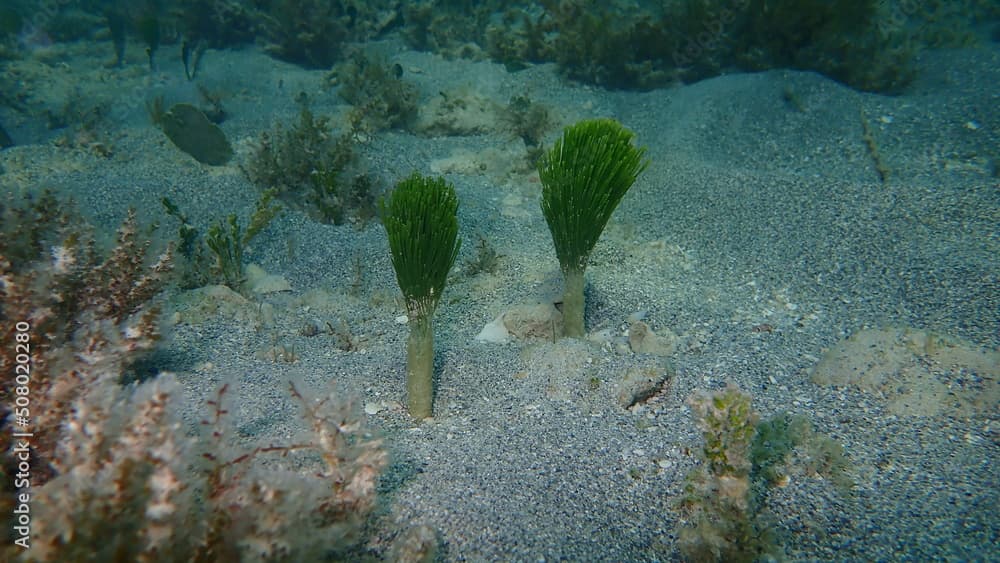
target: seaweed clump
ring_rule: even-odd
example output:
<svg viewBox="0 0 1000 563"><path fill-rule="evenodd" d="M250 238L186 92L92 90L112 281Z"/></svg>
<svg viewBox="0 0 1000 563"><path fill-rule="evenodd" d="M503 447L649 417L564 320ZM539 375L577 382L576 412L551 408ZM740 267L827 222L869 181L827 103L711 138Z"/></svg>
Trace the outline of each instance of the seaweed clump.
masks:
<svg viewBox="0 0 1000 563"><path fill-rule="evenodd" d="M245 280L244 265L244 253L250 242L258 236L281 211L281 207L273 202L275 190L267 190L262 194L244 227L235 213L230 214L223 220L218 220L209 227L203 236L176 204L166 197L161 199L165 212L179 222L177 247L180 260L180 287L188 289L215 283L221 283L236 291L240 291Z"/></svg>
<svg viewBox="0 0 1000 563"><path fill-rule="evenodd" d="M350 18L340 2L326 2L319 0L278 0L272 3L272 9L265 14L263 27L269 42L265 49L277 58L302 65L308 68L328 68L340 57L343 44L347 38Z"/></svg>
<svg viewBox="0 0 1000 563"><path fill-rule="evenodd" d="M788 68L817 71L860 90L888 93L897 93L915 78L913 60L918 50L908 30L880 13L878 0L783 0L777 1L752 0L740 19L734 34L733 57L740 67L749 69Z"/></svg>
<svg viewBox="0 0 1000 563"><path fill-rule="evenodd" d="M849 462L841 444L814 429L807 416L780 413L762 422L751 404L751 397L731 383L724 389L712 393L698 392L688 400L704 440L700 465L687 476L682 506L691 516L691 523L679 532L680 549L688 561L745 561L772 560L781 554L765 505L768 487L784 486L792 475L819 476L829 480L843 492L854 485L848 474Z"/></svg>
<svg viewBox="0 0 1000 563"><path fill-rule="evenodd" d="M318 397L289 384L289 399L298 404L305 432L293 441L234 446L234 427L226 385L209 399L199 435L193 438L181 419L183 390L171 374L124 386L125 376L136 356L153 348L158 335L156 298L172 265L170 247L155 260L146 261L150 245L131 210L119 230L117 244L106 254L96 248L82 219L49 192L36 198L0 207L0 337L12 344L0 350L0 476L30 472L31 480L4 478L0 488L0 523L4 530L0 561L213 561L357 559L366 520L375 507L377 479L387 460L381 441L367 429L355 404L332 395ZM395 549L433 550L435 534L426 531ZM14 402L30 387L31 400ZM287 461L264 462L264 458L280 456ZM315 470L300 472L302 464L311 464ZM23 433L15 443L12 428Z"/></svg>
<svg viewBox="0 0 1000 563"><path fill-rule="evenodd" d="M696 423L703 436L702 464L688 475L682 504L691 514L691 524L679 531L679 542L682 553L688 561L718 561L747 562L754 561L776 550L769 536L768 529L758 517L758 507L751 500L751 446L760 415L752 408L750 396L731 383L725 389L712 393L700 392L687 400L692 409Z"/></svg>
<svg viewBox="0 0 1000 563"><path fill-rule="evenodd" d="M34 197L26 197L0 207L0 338L10 343L0 354L0 452L8 454L11 436L13 397L26 386L15 374L16 365L28 365L20 357L30 353L30 369L16 374L30 376L31 404L23 407L31 414L18 414L25 432L32 432L30 455L34 478L32 486L40 485L52 475L50 463L56 455L59 432L92 377L107 376L102 370L114 368L116 379L140 353L151 349L158 336L156 320L160 311L154 300L168 282L173 265L173 249L168 244L155 259L148 259L153 244L142 236L135 212L130 210L118 231L117 244L107 253L96 247L91 229L71 204L47 190Z"/></svg>
<svg viewBox="0 0 1000 563"><path fill-rule="evenodd" d="M362 222L375 215L375 202L372 179L360 170L360 160L354 150L356 132L353 128L335 137L326 116L315 116L309 108L307 99L303 96L299 100L301 106L298 123L286 130L279 126L273 133L264 133L245 170L249 179L264 190L274 189L277 197L292 207L306 212L313 218L322 222L340 225L350 218Z"/></svg>
<svg viewBox="0 0 1000 563"><path fill-rule="evenodd" d="M186 41L216 48L230 47L252 43L256 35L260 31L264 18L263 14L250 3L225 0L179 0L172 14L176 18L177 24Z"/></svg>
<svg viewBox="0 0 1000 563"><path fill-rule="evenodd" d="M800 414L780 413L758 424L751 448L753 465L753 482L756 496L761 497L766 486L783 484L794 473L810 476L821 476L829 480L842 490L848 490L854 484L848 473L849 461L841 444L828 436L816 431L807 417Z"/></svg>
<svg viewBox="0 0 1000 563"><path fill-rule="evenodd" d="M896 13L874 0L681 0L656 8L604 3L596 0L540 0L503 4L482 3L500 11L501 18L485 19L467 16L446 28L448 33L435 33L434 23L461 10L445 1L425 3L409 9L405 35L413 46L448 53L464 42L479 42L479 53L483 50L513 71L532 63L556 62L562 72L571 79L616 89L650 89L677 81L691 82L718 75L728 69L757 70L775 68L792 68L817 71L861 90L896 93L914 78L913 58L918 51L912 23L925 16L921 13Z"/></svg>
<svg viewBox="0 0 1000 563"><path fill-rule="evenodd" d="M366 54L359 50L351 55L348 60L336 66L330 75L330 79L339 86L338 91L339 96L354 107L351 119L366 131L376 131L388 128L407 127L417 115L417 105L418 93L416 87L403 79L403 67L397 63L390 64L384 57Z"/></svg>
<svg viewBox="0 0 1000 563"><path fill-rule="evenodd" d="M408 2L402 7L403 25L401 33L405 40L416 50L436 52L450 58L458 57L479 59L485 56L481 47L476 42L477 38L482 37L494 13L502 9L506 3L490 0L475 3L461 2L450 2L446 0L432 0L420 2ZM523 2L513 2L514 5L523 5Z"/></svg>
<svg viewBox="0 0 1000 563"><path fill-rule="evenodd" d="M547 106L532 102L528 96L513 96L507 106L501 114L502 119L511 133L520 138L524 143L527 150L529 163L533 165L543 155L544 150L541 144L543 137L552 126L554 121Z"/></svg>

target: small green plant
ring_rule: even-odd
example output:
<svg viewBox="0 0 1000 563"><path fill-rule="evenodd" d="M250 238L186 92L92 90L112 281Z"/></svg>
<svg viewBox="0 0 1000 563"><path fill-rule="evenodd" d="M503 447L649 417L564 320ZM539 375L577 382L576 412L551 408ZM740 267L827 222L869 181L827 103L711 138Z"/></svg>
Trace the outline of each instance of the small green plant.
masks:
<svg viewBox="0 0 1000 563"><path fill-rule="evenodd" d="M177 266L175 270L177 274L177 284L184 289L191 289L218 282L213 273L215 260L203 239L202 233L192 224L188 218L174 202L166 197L162 197L161 202L167 215L172 217L179 222L177 233Z"/></svg>
<svg viewBox="0 0 1000 563"><path fill-rule="evenodd" d="M760 520L750 495L751 447L759 418L751 405L751 397L730 383L725 389L712 393L699 392L687 400L693 412L696 423L703 436L702 465L688 476L682 505L692 513L691 525L680 530L679 539L681 551L688 561L702 561L751 562L774 549L766 528Z"/></svg>
<svg viewBox="0 0 1000 563"><path fill-rule="evenodd" d="M166 213L179 221L178 234L179 242L177 248L179 254L185 258L193 259L198 249L199 234L197 229L190 223L186 215L182 213L178 206L172 202L169 198L163 197L161 201Z"/></svg>
<svg viewBox="0 0 1000 563"><path fill-rule="evenodd" d="M826 435L816 431L808 418L800 414L791 414L783 412L759 423L752 445L754 494L762 498L767 486L779 483L787 478L789 470L800 471L808 475L819 475L829 480L842 490L847 490L854 484L847 472L850 463L840 443Z"/></svg>
<svg viewBox="0 0 1000 563"><path fill-rule="evenodd" d="M562 137L541 160L538 166L542 189L541 208L550 230L565 282L563 305L565 336L580 337L584 336L584 274L590 254L614 210L638 176L649 164L644 158L645 148L636 148L632 143L634 134L616 121L609 119L595 119L582 121L565 129Z"/></svg>
<svg viewBox="0 0 1000 563"><path fill-rule="evenodd" d="M225 284L231 288L238 290L244 281L243 270L243 260L244 238L236 214L229 214L225 222L220 221L209 227L205 241L208 247L214 254L216 258L216 268L221 274Z"/></svg>
<svg viewBox="0 0 1000 563"><path fill-rule="evenodd" d="M269 189L261 196L244 232L235 213L228 215L225 222L219 221L212 225L207 232L205 242L216 258L215 267L228 287L235 290L240 288L244 280L243 253L246 247L270 222L280 211L281 207L273 203L275 192Z"/></svg>
<svg viewBox="0 0 1000 563"><path fill-rule="evenodd" d="M277 215L282 208L274 202L275 190L267 190L260 197L244 232L236 214L232 214L210 226L203 239L198 230L169 198L164 197L161 201L166 213L179 221L178 234L178 252L183 259L185 268L181 273L182 287L198 287L205 284L220 281L232 289L239 291L244 280L243 253L245 248Z"/></svg>
<svg viewBox="0 0 1000 563"><path fill-rule="evenodd" d="M340 225L350 216L362 221L374 216L374 187L370 177L361 171L355 150L355 129L348 130L335 136L326 117L313 115L305 95L300 95L297 100L301 107L298 123L286 130L278 126L275 132L262 134L256 151L245 170L249 180L262 189L274 189L278 198L290 206L304 211L318 221Z"/></svg>
<svg viewBox="0 0 1000 563"><path fill-rule="evenodd" d="M309 184L312 189L306 199L311 202L315 211L323 221L337 225L342 224L344 220L344 206L338 194L341 189L340 180L340 171L332 168L325 168L312 171Z"/></svg>
<svg viewBox="0 0 1000 563"><path fill-rule="evenodd" d="M360 128L372 132L388 128L406 127L416 116L417 112L418 91L414 85L403 79L403 67L397 63L392 64L382 56L370 55L358 49L347 60L334 68L331 77L339 86L338 95L356 109L354 119Z"/></svg>
<svg viewBox="0 0 1000 563"><path fill-rule="evenodd" d="M446 283L448 274L456 259L460 245L457 217L458 200L453 187L442 178L432 179L415 173L399 183L389 196L381 202L383 222L388 238L392 262L399 286L403 294L410 322L410 331L407 347L407 401L411 416L420 419L432 416L433 329L432 318Z"/></svg>

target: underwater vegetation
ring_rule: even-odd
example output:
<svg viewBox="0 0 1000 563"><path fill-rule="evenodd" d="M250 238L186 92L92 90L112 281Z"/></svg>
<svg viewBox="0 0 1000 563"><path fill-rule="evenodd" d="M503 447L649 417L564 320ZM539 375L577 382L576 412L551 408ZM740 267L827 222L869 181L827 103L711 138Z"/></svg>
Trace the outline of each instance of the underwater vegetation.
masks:
<svg viewBox="0 0 1000 563"><path fill-rule="evenodd" d="M417 115L418 92L416 87L403 79L403 70L400 64L391 64L382 56L366 54L363 50L355 50L345 61L336 65L329 75L330 82L337 84L339 97L353 106L350 118L358 131L373 132L389 128L404 128L410 124Z"/></svg>
<svg viewBox="0 0 1000 563"><path fill-rule="evenodd" d="M789 477L789 472L793 470L809 476L821 476L831 481L842 490L849 490L854 483L848 474L849 462L842 445L831 438L815 430L807 417L800 414L791 414L781 412L759 423L751 447L753 470L754 496L763 496L765 487L779 484Z"/></svg>
<svg viewBox="0 0 1000 563"><path fill-rule="evenodd" d="M400 182L380 204L381 212L389 243L393 267L406 304L410 332L407 344L407 405L412 417L418 420L432 416L433 390L433 316L445 286L448 275L457 257L461 244L458 234L457 210L458 202L454 188L442 178L429 178L415 173Z"/></svg>
<svg viewBox="0 0 1000 563"><path fill-rule="evenodd" d="M914 77L913 60L923 46L965 45L973 40L969 22L996 20L1000 15L996 4L981 0L954 3L943 0L919 3L867 0L678 0L653 7L637 2L606 3L595 0L553 0L481 3L473 10L465 10L451 2L440 0L416 4L403 13L406 21L403 34L414 48L473 58L485 54L515 71L533 63L555 62L568 78L616 89L651 89L677 81L692 82L730 71L787 68L817 71L860 90L894 93L905 87Z"/></svg>
<svg viewBox="0 0 1000 563"><path fill-rule="evenodd" d="M27 332L16 325L30 325L32 337L32 405L36 426L31 456L40 475L49 475L48 464L56 457L61 429L76 401L92 381L93 369L115 370L114 381L125 371L126 356L154 346L158 308L152 300L168 282L173 265L173 250L168 244L154 260L147 259L152 249L150 241L143 238L134 212L130 212L119 228L115 247L108 252L97 247L92 230L70 203L45 190L38 195L0 203L0 318L3 322L3 337L10 343L19 342L16 332ZM16 351L12 344L0 356L0 367L4 368L0 393L5 399L14 395ZM12 420L1 416L2 440L10 440ZM75 363L89 363L93 367L74 373ZM2 451L8 455L10 443L5 441ZM118 358L103 363L106 354ZM14 402L5 400L4 410Z"/></svg>
<svg viewBox="0 0 1000 563"><path fill-rule="evenodd" d="M496 273L499 266L500 260L503 256L499 254L484 235L479 234L475 249L476 251L474 257L468 259L463 263L464 274L470 277L483 273Z"/></svg>
<svg viewBox="0 0 1000 563"><path fill-rule="evenodd" d="M416 90L402 78L402 67L358 51L348 56L343 46L354 38L403 26L405 37L424 48L473 57L490 54L513 71L535 62L556 62L567 77L608 87L643 88L713 76L733 68L808 67L863 89L895 93L913 78L914 37L949 44L968 40L961 34L887 23L880 4L862 0L835 2L680 1L668 5L669 13L629 13L603 3L570 1L530 3L506 10L500 26L488 16L492 3L449 2L387 3L376 21L373 17L381 3L257 2L181 2L182 10L107 22L120 64L127 34L138 34L147 46L150 64L181 36L168 22L185 21L183 36L218 47L266 36L271 54L310 67L335 67L340 96L355 107L349 129L338 134L302 100L298 122L262 135L245 171L261 193L248 217L228 214L205 226L192 224L177 203L162 199L167 214L178 222L176 244L158 248L132 211L124 218L112 248L101 249L71 207L46 192L29 201L0 203L0 316L6 341L19 339L16 319L30 318L41 339L34 364L46 431L34 446L40 515L36 559L60 562L92 558L234 560L254 556L308 560L355 547L374 504L376 479L387 463L384 450L353 407L325 397L317 401L292 385L286 392L300 408L309 437L295 443L232 450L225 386L209 399L204 433L194 440L180 429L180 386L168 375L127 388L120 384L139 358L156 347L160 292L179 277L182 288L221 282L239 291L246 277L243 252L279 213L278 199L332 225L375 215L372 179L358 171L357 133L407 126L416 110ZM783 483L795 469L849 487L843 447L814 431L805 417L781 414L761 422L746 394L731 388L690 399L704 442L700 467L688 478L685 503L695 523L680 533L683 552L693 560L748 560L779 554L759 508L766 487ZM549 152L540 147L553 120L545 108L517 95L503 114L508 128L541 160L542 207L566 283L566 335L584 336L584 276L588 258L614 210L648 163L630 132L612 120L588 120L569 127ZM433 317L460 248L455 189L443 179L412 174L381 202L393 267L409 313L407 406L415 420L433 415ZM206 165L226 164L234 152L211 114L186 103L150 111L157 125L177 148ZM300 479L271 472L262 461L271 454L290 455L310 451L322 465ZM433 530L420 526L393 549L395 559L424 560L437 540ZM0 9L0 61L20 56L16 37L24 18ZM91 128L104 111L68 107L49 116L52 126ZM467 269L471 273L495 271L500 256L483 236ZM95 19L67 16L49 28L54 39L75 37ZM10 451L10 411L0 411L0 452ZM863 115L869 151L883 180L889 177ZM20 112L14 87L0 86L0 104ZM0 508L11 515L15 492L4 479ZM486 31L485 46L463 41L464 27ZM5 375L0 390L5 400L15 393L13 379ZM4 375L18 362L9 351L0 355ZM995 108L982 122L998 132ZM448 21L448 11L462 9L467 16ZM951 21L953 12L942 9L935 21ZM1 466L6 478L14 465L8 455ZM14 143L0 127L0 148ZM197 59L192 59L187 78L197 74ZM995 171L999 143L991 145Z"/></svg>
<svg viewBox="0 0 1000 563"><path fill-rule="evenodd" d="M283 208L273 201L276 193L273 189L264 192L259 199L244 228L236 214L231 214L211 224L203 236L199 229L191 224L186 216L174 202L165 197L160 200L166 214L179 222L177 248L179 263L178 283L183 288L195 288L210 284L221 283L238 292L242 290L245 279L243 252L254 238L261 233Z"/></svg>
<svg viewBox="0 0 1000 563"><path fill-rule="evenodd" d="M243 259L244 249L270 222L280 211L280 206L272 205L272 200L275 194L274 190L267 190L261 197L244 230L235 214L228 215L225 221L213 224L206 233L205 243L215 256L215 269L231 289L238 290L245 279Z"/></svg>
<svg viewBox="0 0 1000 563"><path fill-rule="evenodd" d="M542 188L541 208L550 230L565 282L563 309L566 336L582 337L586 334L584 324L584 276L590 254L614 210L638 176L649 164L644 158L645 150L632 146L633 133L609 118L582 121L565 129L563 135L539 162L538 170Z"/></svg>
<svg viewBox="0 0 1000 563"><path fill-rule="evenodd" d="M700 454L701 464L688 474L680 507L689 513L691 521L679 530L679 547L686 560L699 562L781 560L781 549L768 514L764 509L768 488L775 486L783 486L791 474L828 478L845 494L854 483L848 475L849 462L840 443L814 430L808 418L800 414L779 413L762 421L752 406L751 396L730 383L724 389L711 392L697 392L688 399L697 426L702 433L704 443Z"/></svg>
<svg viewBox="0 0 1000 563"><path fill-rule="evenodd" d="M396 30L413 48L437 52L447 57L492 58L514 71L533 63L553 62L571 79L616 89L649 89L677 82L692 82L731 71L788 68L817 71L860 90L895 94L915 77L914 58L926 47L966 46L978 40L977 26L998 24L1000 8L988 0L932 0L917 3L906 0L677 0L655 5L634 1L608 3L595 0L490 0L474 3L434 0L403 2L396 0L353 1L227 0L182 0L167 6L157 2L66 2L37 30L49 41L68 41L110 33L117 63L122 64L127 38L136 37L145 47L152 67L159 52L182 52L194 61L188 75L196 74L197 61L207 48L228 48L258 41L275 57L310 68L328 68L350 61L347 44L383 37ZM0 9L0 61L18 56L18 39L38 3L21 0Z"/></svg>
<svg viewBox="0 0 1000 563"><path fill-rule="evenodd" d="M255 3L227 0L180 0L172 3L173 7L167 15L176 19L178 29L182 30L184 40L192 44L202 44L207 47L216 48L233 47L252 43L259 32L261 16Z"/></svg>
<svg viewBox="0 0 1000 563"><path fill-rule="evenodd" d="M263 17L263 27L269 42L266 46L266 50L281 59L298 63L310 68L327 68L340 58L342 46L348 35L347 27L350 23L350 17L339 2L326 2L319 0L278 0L271 3L273 8Z"/></svg>
<svg viewBox="0 0 1000 563"><path fill-rule="evenodd" d="M360 0L269 0L261 3L260 20L269 42L267 49L278 57L311 68L328 68L343 57L343 43L360 41L375 37L399 24L398 1L384 0L372 2Z"/></svg>
<svg viewBox="0 0 1000 563"><path fill-rule="evenodd" d="M568 77L610 88L629 89L650 89L677 81L690 82L714 76L732 68L755 70L771 68L793 68L815 70L862 90L895 91L912 79L910 62L914 52L903 39L876 27L876 0L795 1L731 0L685 0L665 5L660 11L628 10L592 0L542 2L545 12L525 13L511 26L491 28L491 54L505 63L514 64L519 60L556 62Z"/></svg>
<svg viewBox="0 0 1000 563"><path fill-rule="evenodd" d="M752 409L750 396L731 384L723 390L712 393L703 392L693 395L688 401L704 440L702 452L703 463L688 476L682 506L691 512L692 524L679 530L680 549L686 560L701 562L725 561L736 562L751 562L765 555L774 555L776 548L768 536L766 528L758 519L750 498L751 445L760 415Z"/></svg>
<svg viewBox="0 0 1000 563"><path fill-rule="evenodd" d="M287 396L298 406L307 435L286 444L261 443L246 449L233 444L234 429L228 415L231 401L225 385L205 401L205 415L197 436L191 437L181 419L182 388L171 374L123 386L135 361L153 349L158 338L159 297L172 270L173 249L169 244L158 257L147 259L153 246L130 211L111 250L98 249L85 220L66 202L46 191L36 198L0 203L0 313L5 341L31 348L31 416L35 417L27 462L13 458L13 398L22 385L14 375L24 353L12 345L0 351L0 398L1 505L5 541L0 551L2 560L60 561L111 560L200 561L315 560L335 554L344 557L363 537L363 524L374 507L376 481L388 458L382 444L365 426L356 405L333 396L318 396L290 384ZM31 523L22 534L14 525L19 498L13 475L31 465ZM406 531L393 549L405 553L427 553L436 547L436 535L420 528ZM264 458L294 457L310 452L318 469L303 473L264 464Z"/></svg>
<svg viewBox="0 0 1000 563"><path fill-rule="evenodd" d="M527 150L527 160L533 166L544 152L541 143L543 137L553 125L554 120L549 109L544 105L533 102L527 95L519 95L511 98L501 117L508 127L511 133L522 139Z"/></svg>
<svg viewBox="0 0 1000 563"><path fill-rule="evenodd" d="M373 179L360 170L360 162L354 148L357 131L353 128L334 136L327 117L314 115L305 96L299 96L300 111L298 123L287 129L278 125L273 132L261 134L256 150L247 163L244 172L251 181L263 190L275 190L277 197L291 207L305 212L318 221L341 225L349 218L364 221L374 216L375 204Z"/></svg>

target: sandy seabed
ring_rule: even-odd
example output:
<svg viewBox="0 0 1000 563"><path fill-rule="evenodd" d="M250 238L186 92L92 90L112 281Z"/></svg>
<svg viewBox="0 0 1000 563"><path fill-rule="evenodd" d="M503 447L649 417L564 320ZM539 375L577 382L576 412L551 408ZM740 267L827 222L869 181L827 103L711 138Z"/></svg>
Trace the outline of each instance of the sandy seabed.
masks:
<svg viewBox="0 0 1000 563"><path fill-rule="evenodd" d="M436 315L435 418L416 425L404 411L406 325L381 225L322 225L293 210L283 214L252 244L246 259L288 285L263 285L249 296L173 291L168 297L166 337L150 364L176 374L186 389L190 418L223 382L236 387L238 429L245 440L278 440L293 435L298 420L286 391L288 380L356 397L369 423L383 432L392 460L383 477L373 537L389 536L402 525L425 524L439 531L445 561L664 561L677 559L676 537L686 517L677 504L701 443L686 400L694 391L738 383L765 419L785 411L807 416L815 430L845 447L848 485L788 464L789 481L768 491L763 507L788 560L1000 560L998 387L1000 332L1000 186L993 170L1000 150L1000 46L926 54L918 81L900 97L860 93L814 73L785 71L726 75L695 84L643 93L610 92L565 82L549 64L510 74L500 64L444 60L389 43L379 45L419 89L424 120L440 93L467 99L468 112L436 116L464 136L382 131L358 147L370 173L387 186L414 171L444 175L457 189L463 250ZM110 233L132 205L145 220L167 222L158 200L165 195L182 204L193 222L206 224L229 211L247 216L259 192L241 172L259 134L297 119L296 93L306 91L316 113L342 117L345 107L319 73L280 63L255 50L207 53L201 82L226 94L224 130L237 152L228 166L207 168L176 149L146 117L145 102L160 94L170 103L198 100L175 61L164 61L152 77L138 57L122 70L103 69L105 45L77 45L67 70L50 70L53 99L75 88L86 96L111 97L110 154L26 143L3 152L4 183L29 191L50 185L73 196L93 221ZM476 340L484 326L505 314L557 300L562 280L538 202L540 187L523 142L506 130L500 111L516 95L549 109L553 122L543 142L549 147L562 127L585 117L613 117L635 132L652 162L619 207L593 254L587 274L587 341L512 335L507 343ZM653 396L626 410L621 403L622 380L644 370L662 379ZM467 275L462 264L474 258L480 236L500 254L497 271ZM661 338L646 349L628 342L629 327L639 321ZM887 175L880 179L863 121ZM13 134L31 132L32 123L4 123Z"/></svg>

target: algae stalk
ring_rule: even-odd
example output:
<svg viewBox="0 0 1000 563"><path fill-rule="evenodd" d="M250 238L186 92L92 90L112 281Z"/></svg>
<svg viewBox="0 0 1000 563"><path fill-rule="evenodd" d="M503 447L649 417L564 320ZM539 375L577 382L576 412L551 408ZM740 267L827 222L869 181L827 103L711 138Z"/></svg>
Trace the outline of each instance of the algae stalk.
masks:
<svg viewBox="0 0 1000 563"><path fill-rule="evenodd" d="M411 416L417 419L426 418L432 416L433 390L433 323L432 314L412 319L407 344L407 405Z"/></svg>
<svg viewBox="0 0 1000 563"><path fill-rule="evenodd" d="M563 308L564 334L568 337L585 337L584 321L585 301L584 295L585 283L585 272L582 268L578 270L567 270L563 271L564 281Z"/></svg>

